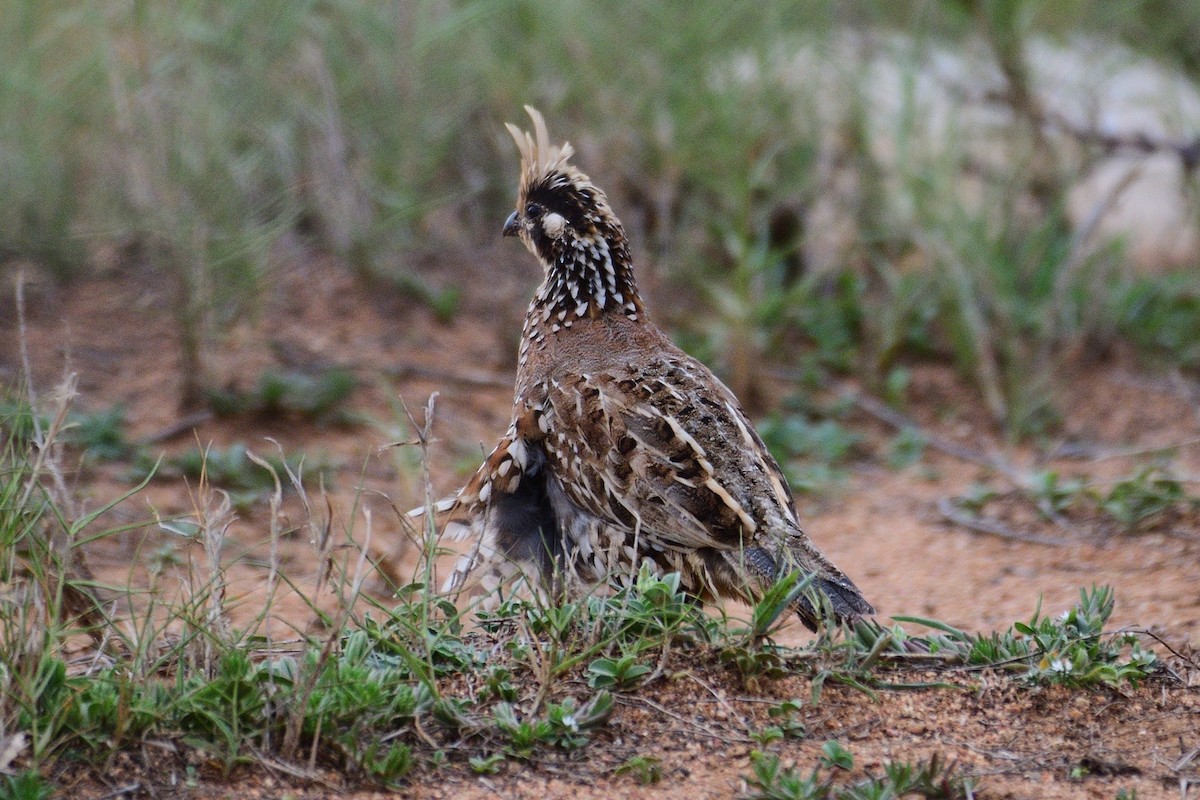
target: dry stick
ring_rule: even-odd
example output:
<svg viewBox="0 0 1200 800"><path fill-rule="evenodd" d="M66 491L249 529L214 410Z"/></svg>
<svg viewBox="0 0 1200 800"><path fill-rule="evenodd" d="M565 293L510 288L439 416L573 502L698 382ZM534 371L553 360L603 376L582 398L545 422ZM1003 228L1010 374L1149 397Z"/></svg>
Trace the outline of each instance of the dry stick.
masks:
<svg viewBox="0 0 1200 800"><path fill-rule="evenodd" d="M1023 474L1000 456L986 454L924 429L914 420L874 397L861 392L851 390L843 393L860 410L898 430L908 430L918 433L929 447L961 460L967 461L996 471L1019 488L1025 487Z"/></svg>
<svg viewBox="0 0 1200 800"><path fill-rule="evenodd" d="M741 714L724 698L711 686L690 671L686 671L681 674L689 678L711 694L715 701L725 709L727 713L736 718L745 730L751 730L751 725L745 716Z"/></svg>
<svg viewBox="0 0 1200 800"><path fill-rule="evenodd" d="M366 532L364 544L360 549L354 572L351 578L350 597L346 598L339 593L340 613L324 642L313 669L301 682L295 709L286 722L281 751L284 756L290 758L298 747L303 717L300 711L307 707L323 668L332 656L336 645L340 640L340 634L352 615L354 603L361 591L372 533L370 512L364 509L366 520ZM309 751L309 769L314 771L318 749L319 731Z"/></svg>
<svg viewBox="0 0 1200 800"><path fill-rule="evenodd" d="M145 445L157 444L174 438L182 434L191 432L196 427L212 420L215 416L211 410L203 410L186 416L156 432L144 437L138 444Z"/></svg>
<svg viewBox="0 0 1200 800"><path fill-rule="evenodd" d="M269 565L263 614L263 628L264 638L268 645L271 643L271 625L273 606L277 589L280 563L279 542L281 535L280 517L281 513L282 493L281 481L275 468L265 459L251 451L247 451L247 457L253 462L268 471L273 478L274 488L270 500L270 546ZM280 451L282 456L282 448L277 441L267 437Z"/></svg>
<svg viewBox="0 0 1200 800"><path fill-rule="evenodd" d="M938 511L944 518L953 523L973 531L994 535L1002 538L1031 543L1054 546L1066 546L1070 544L1069 540L1024 533L1010 529L997 521L973 516L963 511L957 507L951 498L942 498L937 505Z"/></svg>
<svg viewBox="0 0 1200 800"><path fill-rule="evenodd" d="M50 454L51 447L65 421L67 407L74 396L76 379L74 373L69 373L60 387L57 407L49 430L43 431L41 421L37 413L37 400L28 348L28 333L26 323L24 293L24 272L20 270L15 281L15 295L18 318L19 348L34 431L34 441L37 451L35 462L18 507L24 507L31 497L38 478L44 469L51 474L56 490L61 494L59 501L70 507L70 494L67 490L61 473ZM67 507L71 517L75 517L74 509Z"/></svg>
<svg viewBox="0 0 1200 800"><path fill-rule="evenodd" d="M138 792L142 789L142 784L138 782L134 782L117 788L105 794L97 796L95 800L113 800L120 797Z"/></svg>
<svg viewBox="0 0 1200 800"><path fill-rule="evenodd" d="M1195 445L1200 444L1200 437L1195 437L1160 446L1144 446L1093 451L1090 462L1094 463L1115 458L1127 458L1162 453L1168 451L1181 449Z"/></svg>
<svg viewBox="0 0 1200 800"><path fill-rule="evenodd" d="M1169 378L1161 379L1149 378L1120 371L1103 376L1106 381L1119 386L1128 386L1139 390L1165 394L1193 403L1200 414L1200 382L1186 378L1176 369Z"/></svg>
<svg viewBox="0 0 1200 800"><path fill-rule="evenodd" d="M926 431L913 420L875 398L860 392L847 392L855 407L897 429L914 431L920 435L929 446L950 456L986 467L1000 473L1019 490L1025 491L1028 487L1024 474L998 455L989 456L953 441ZM955 506L951 499L945 498L938 502L937 508L944 518L953 523L974 531L998 536L1002 538L1054 546L1063 546L1070 543L1066 540L1013 531L997 521L978 518L970 515ZM1050 519L1061 527L1070 530L1070 524L1055 513Z"/></svg>
<svg viewBox="0 0 1200 800"><path fill-rule="evenodd" d="M258 764L264 767L269 771L278 774L282 774L319 784L332 792L338 793L343 788L327 780L319 771L305 769L289 762L272 757L262 750L255 748L250 748L257 760Z"/></svg>
<svg viewBox="0 0 1200 800"><path fill-rule="evenodd" d="M1190 140L1169 139L1155 136L1142 132L1124 135L1104 132L1093 129L1077 126L1064 115L1053 111L1044 111L1041 121L1045 127L1055 128L1082 143L1098 145L1109 152L1123 149L1134 150L1148 154L1160 152L1172 152L1179 157L1184 168L1190 171L1200 164L1200 135Z"/></svg>
<svg viewBox="0 0 1200 800"><path fill-rule="evenodd" d="M29 501L44 469L51 475L57 502L73 522L78 516L56 459L51 452L55 440L65 424L68 406L75 393L75 374L69 373L60 387L57 405L49 430L43 431L37 410L37 399L28 347L28 332L26 323L24 293L24 271L19 269L15 281L15 296L18 319L19 349L34 428L36 452L35 461L18 506L23 509ZM85 622L87 632L97 647L102 644L105 616L101 609L105 601L96 593L82 587L95 587L95 578L81 550L74 545L72 532L68 524L59 536L50 536L50 549L59 555L63 571L61 591L67 611Z"/></svg>
<svg viewBox="0 0 1200 800"><path fill-rule="evenodd" d="M1180 772L1190 763L1200 755L1200 745L1185 753L1171 766L1171 770L1175 772Z"/></svg>
<svg viewBox="0 0 1200 800"><path fill-rule="evenodd" d="M1166 152L1176 154L1185 170L1190 171L1200 164L1200 135L1189 140L1175 139L1153 135L1142 131L1126 134L1110 133L1077 125L1062 113L1039 106L1034 115L1035 121L1043 128L1056 129L1084 145L1095 145L1110 153L1120 150L1130 150L1148 154ZM1011 98L1002 92L990 91L979 92L968 86L956 81L946 81L945 86L952 95L964 102L982 105L1002 105L1012 107Z"/></svg>
<svg viewBox="0 0 1200 800"><path fill-rule="evenodd" d="M712 738L727 742L749 743L754 741L747 737L733 735L729 732L717 732L702 724L676 713L656 702L644 697L629 697L615 696L615 700L623 705L630 706L641 704L649 706L662 714L694 728L698 731Z"/></svg>

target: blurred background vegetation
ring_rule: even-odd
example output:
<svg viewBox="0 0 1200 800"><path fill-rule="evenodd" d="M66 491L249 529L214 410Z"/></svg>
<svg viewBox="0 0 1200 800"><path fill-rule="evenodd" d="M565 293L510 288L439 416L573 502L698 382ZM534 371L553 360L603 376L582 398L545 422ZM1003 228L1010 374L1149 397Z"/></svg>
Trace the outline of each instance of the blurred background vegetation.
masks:
<svg viewBox="0 0 1200 800"><path fill-rule="evenodd" d="M952 359L1011 437L1038 433L1054 425L1053 382L1065 359L1098 357L1119 343L1177 369L1200 368L1200 293L1195 249L1135 258L1132 244L1099 223L1137 173L1072 206L1081 184L1112 157L1166 158L1186 210L1194 199L1200 122L1170 99L1200 82L1200 4L1187 0L850 0L741 4L718 1L349 0L5 1L0 18L0 265L36 264L65 282L128 261L172 287L188 404L212 389L205 354L235 316L253 312L281 239L294 236L367 278L388 281L436 305L447 298L424 288L416 254L469 250L493 239L512 201L517 161L501 122L523 122L522 103L538 106L609 193L632 235L643 275L679 291L680 305L654 309L689 349L712 360L750 406L759 402L765 363L781 364L803 378L856 373L887 397L902 395L911 358ZM1080 80L1102 88L1126 68L1170 89L1145 101L1156 113L1113 128L1103 107L1060 108ZM1178 227L1199 228L1192 212Z"/></svg>

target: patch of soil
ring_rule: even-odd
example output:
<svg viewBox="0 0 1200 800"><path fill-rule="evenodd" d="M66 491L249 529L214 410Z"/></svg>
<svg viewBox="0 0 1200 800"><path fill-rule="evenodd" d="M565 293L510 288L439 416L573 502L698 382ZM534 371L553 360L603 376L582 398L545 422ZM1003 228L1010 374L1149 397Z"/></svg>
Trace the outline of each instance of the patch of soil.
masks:
<svg viewBox="0 0 1200 800"><path fill-rule="evenodd" d="M818 764L826 741L837 740L854 756L854 770L824 770L839 785L882 776L885 763L937 760L973 782L978 798L1113 798L1121 788L1148 799L1180 797L1181 779L1199 780L1200 670L1176 661L1191 688L1174 681L1156 681L1139 689L1087 691L1022 685L996 674L963 672L903 673L897 681L949 683L959 688L881 691L873 698L845 685L826 684L819 704L805 703L812 689L809 679L796 675L746 688L730 668L685 652L674 655L664 678L632 694L618 696L613 716L583 751L542 753L534 763L509 758L495 775L474 775L465 763L475 749L447 747L447 765L434 771L426 767L410 778L402 796L433 799L544 798L591 796L692 800L742 796L753 773L751 753L765 749L806 777ZM134 797L178 796L207 800L230 796L313 798L344 796L364 800L392 795L346 782L346 776L328 769L306 770L265 760L253 768L239 768L226 778L193 754L154 753L152 770L133 755L118 756L101 781L91 774L63 787L76 796L102 796L124 785ZM751 736L776 722L769 710L793 698L801 702L794 720L803 725L803 737L779 740L764 747ZM637 757L654 759L659 781L642 785L635 771L621 768Z"/></svg>
<svg viewBox="0 0 1200 800"><path fill-rule="evenodd" d="M27 336L35 387L45 397L67 368L78 375L77 411L92 412L123 404L131 440L150 440L166 455L241 442L263 454L305 455L309 465L324 465L336 536L365 541L398 581L410 574L416 556L397 510L422 503L422 474L415 448L387 446L415 435L396 398L419 420L428 395L438 391L430 467L437 494L453 491L507 426L515 348L525 305L538 275L507 247L419 266L430 283L454 280L467 288L460 312L447 324L393 288L362 283L330 261L298 251L280 259L260 313L227 329L214 349L213 367L229 387L250 388L267 368L309 371L334 365L350 368L359 380L349 408L368 424L348 425L289 417L209 419L158 441L180 419L178 357L168 289L135 268L121 268L62 287L46 282L29 285ZM893 614L933 617L971 631L1003 628L1032 614L1040 596L1045 614L1071 606L1081 586L1111 584L1118 600L1112 625L1151 628L1176 647L1200 640L1200 522L1195 512L1167 516L1148 532L1131 535L1082 517L1064 529L1015 502L992 509L1010 529L1062 540L1053 546L974 532L947 522L938 505L978 481L1008 489L1000 472L929 449L921 464L897 472L886 469L881 458L865 457L827 494L798 498L807 529L820 547L856 581L884 618ZM985 779L988 797L1112 797L1118 787L1137 786L1140 798L1165 796L1180 749L1199 745L1195 674L1190 689L1159 685L1117 693L1018 688L986 674L958 676L965 690L881 694L877 702L851 690L828 688L819 706L804 706L808 738L776 746L808 771L826 738L840 738L855 753L858 773L876 771L884 759L944 755ZM740 691L713 665L679 663L673 677L623 701L611 726L583 756L535 765L512 763L499 776L475 777L461 767L416 778L410 791L423 797L556 797L591 791L630 797L727 797L740 791L751 745L744 732L760 728L764 701L808 696L803 678L773 682L761 694ZM1200 408L1189 392L1141 372L1127 356L1073 375L1060 401L1074 456L1049 460L1029 449L1004 446L971 389L944 365L914 367L909 412L925 429L1026 470L1051 468L1101 481L1128 474L1147 457L1138 451L1186 442L1173 465L1184 476L1200 476ZM187 592L202 577L200 549L154 524L159 519L196 514L198 487L176 479L155 481L100 516L85 534L127 525L128 531L96 540L86 550L92 569L103 583L146 585L157 568L162 592ZM262 497L237 510L224 550L233 625L258 615L270 562L269 505ZM295 493L285 495L278 561L299 589L311 595L318 581L318 560ZM72 476L82 510L106 505L131 490L127 463L80 463ZM324 796L342 777L297 781L283 767L235 775L238 796ZM21 373L11 294L0 298L0 381L14 385ZM644 788L613 770L635 753L661 757L664 781ZM283 592L274 613L280 625L303 631L314 625L314 614L298 594ZM863 416L867 454L884 452L893 431ZM199 789L177 789L188 797L227 796L231 785L204 780ZM798 642L808 635L795 624L781 638ZM387 581L367 583L386 599ZM795 389L777 382L778 397Z"/></svg>

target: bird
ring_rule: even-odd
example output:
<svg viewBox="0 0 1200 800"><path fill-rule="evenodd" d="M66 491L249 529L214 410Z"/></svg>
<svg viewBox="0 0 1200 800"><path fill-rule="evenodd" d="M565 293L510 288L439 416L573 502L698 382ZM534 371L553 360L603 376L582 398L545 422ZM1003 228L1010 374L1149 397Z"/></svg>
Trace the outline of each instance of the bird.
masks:
<svg viewBox="0 0 1200 800"><path fill-rule="evenodd" d="M527 105L533 133L506 123L522 159L516 207L503 224L502 236L518 238L542 266L544 278L528 306L519 349L511 425L461 491L436 506L437 511L457 510L460 534L474 538L475 546L462 556L443 589L460 592L472 572L482 567L481 586L489 592L522 575L536 587L597 586L617 575L633 575L645 565L659 574L679 573L681 589L701 603L732 599L755 604L778 579L797 570L825 599L801 595L791 604L801 621L814 632L827 618L852 623L875 612L854 583L817 549L801 527L786 478L732 392L701 362L684 352L647 318L624 230L602 189L570 162L575 152L569 142L552 144L542 113Z"/></svg>

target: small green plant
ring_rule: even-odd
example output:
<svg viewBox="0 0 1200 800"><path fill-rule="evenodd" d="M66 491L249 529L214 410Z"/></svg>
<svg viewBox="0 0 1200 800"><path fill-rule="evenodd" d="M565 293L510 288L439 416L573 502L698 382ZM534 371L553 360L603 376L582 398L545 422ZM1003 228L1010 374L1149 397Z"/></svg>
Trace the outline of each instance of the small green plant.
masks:
<svg viewBox="0 0 1200 800"><path fill-rule="evenodd" d="M823 779L816 768L805 777L793 768L785 768L781 763L778 755L754 750L751 754L752 775L746 777L747 784L753 790L750 795L751 800L823 800L829 797L830 783L827 777Z"/></svg>
<svg viewBox="0 0 1200 800"><path fill-rule="evenodd" d="M854 769L854 759L851 753L835 740L829 740L824 743L819 763L827 769L840 769L848 771Z"/></svg>
<svg viewBox="0 0 1200 800"><path fill-rule="evenodd" d="M508 668L498 665L492 665L487 672L484 687L480 694L482 698L490 697L507 702L514 702L517 698L517 691L513 682L513 675Z"/></svg>
<svg viewBox="0 0 1200 800"><path fill-rule="evenodd" d="M1200 343L1194 332L1200 329L1200 287L1193 271L1163 278L1139 278L1117 288L1113 303L1116 328L1122 336L1136 344L1141 350L1168 364L1192 370L1200 365Z"/></svg>
<svg viewBox="0 0 1200 800"><path fill-rule="evenodd" d="M136 448L126 439L124 429L126 421L124 407L118 403L107 410L84 415L73 415L71 425L67 432L66 440L83 451L86 457L104 461L125 459L132 455Z"/></svg>
<svg viewBox="0 0 1200 800"><path fill-rule="evenodd" d="M770 727L778 731L782 738L803 738L806 733L806 726L797 717L802 706L801 702L797 700L787 700L768 709L768 717L776 723Z"/></svg>
<svg viewBox="0 0 1200 800"><path fill-rule="evenodd" d="M494 719L498 729L507 736L506 752L515 757L530 758L539 746L553 746L568 750L578 749L587 743L589 731L605 722L612 710L613 698L607 691L600 691L581 706L571 697L560 703L552 703L547 706L545 717L521 720L514 706L507 703L498 703L493 712Z"/></svg>
<svg viewBox="0 0 1200 800"><path fill-rule="evenodd" d="M240 414L253 414L264 417L290 416L318 420L347 417L341 410L358 384L352 373L336 368L315 373L266 371L261 375L254 390L245 392L231 390L210 392L209 405L218 416L230 416Z"/></svg>
<svg viewBox="0 0 1200 800"><path fill-rule="evenodd" d="M638 662L636 656L630 655L625 655L618 658L601 658L594 661L588 666L588 683L593 688L611 688L619 690L629 689L636 685L639 679L651 672L651 667Z"/></svg>
<svg viewBox="0 0 1200 800"><path fill-rule="evenodd" d="M496 726L507 738L505 750L509 755L519 758L529 758L538 746L550 744L555 732L548 720L523 720L519 718L516 709L509 703L500 703L493 709L493 716Z"/></svg>
<svg viewBox="0 0 1200 800"><path fill-rule="evenodd" d="M417 762L411 747L403 743L383 743L375 738L364 748L359 758L360 767L374 779L386 784L394 783L407 776Z"/></svg>
<svg viewBox="0 0 1200 800"><path fill-rule="evenodd" d="M1033 504L1044 518L1061 523L1065 514L1089 513L1117 522L1125 532L1132 533L1174 511L1189 507L1200 507L1200 497L1189 494L1184 484L1163 466L1140 466L1130 475L1107 484L1090 484L1080 478L1064 479L1054 470L1036 471L1021 481L1021 488L1007 495L984 484L972 484L965 494L952 501L961 509L978 514L994 499L1004 496L1016 496Z"/></svg>
<svg viewBox="0 0 1200 800"><path fill-rule="evenodd" d="M639 784L644 785L656 784L662 780L663 776L661 760L654 756L635 755L626 760L613 772L617 775L631 775Z"/></svg>
<svg viewBox="0 0 1200 800"><path fill-rule="evenodd" d="M438 322L445 324L452 322L459 312L462 300L462 291L460 287L453 285L438 289L411 273L398 273L388 276L399 291L429 308L433 313Z"/></svg>
<svg viewBox="0 0 1200 800"><path fill-rule="evenodd" d="M612 712L614 698L606 691L602 690L593 695L584 705L579 705L574 698L567 697L562 703L551 703L547 708L547 717L554 732L552 743L564 749L578 749L587 743L587 732L605 723Z"/></svg>
<svg viewBox="0 0 1200 800"><path fill-rule="evenodd" d="M1035 502L1039 510L1045 517L1053 519L1068 509L1080 498L1084 485L1083 481L1076 479L1063 480L1055 470L1044 470L1033 473L1029 478L1027 491Z"/></svg>
<svg viewBox="0 0 1200 800"><path fill-rule="evenodd" d="M996 498L1000 494L995 488L981 482L973 482L960 497L956 498L957 505L972 512L977 513L983 510L987 503Z"/></svg>
<svg viewBox="0 0 1200 800"><path fill-rule="evenodd" d="M946 763L936 754L927 761L916 762L892 761L885 763L883 776L857 784L844 796L849 800L861 800L905 797L915 795L933 800L956 800L974 797L972 780L956 776L953 763Z"/></svg>
<svg viewBox="0 0 1200 800"><path fill-rule="evenodd" d="M244 443L236 442L225 448L211 447L191 449L179 455L163 459L160 463L145 452L140 452L131 469L131 477L142 481L151 475L160 480L182 476L197 482L203 476L209 485L231 492L236 506L249 502L274 488L275 480L271 471L264 468L253 459ZM298 457L284 459L276 454L263 457L276 474L300 473L304 460Z"/></svg>
<svg viewBox="0 0 1200 800"><path fill-rule="evenodd" d="M758 430L768 448L783 468L793 490L818 492L837 480L840 474L836 468L846 463L862 440L861 436L835 419L811 421L803 415L776 415L763 420L759 425Z"/></svg>
<svg viewBox="0 0 1200 800"><path fill-rule="evenodd" d="M29 770L10 775L4 775L0 788L0 796L6 800L48 800L54 793L54 786L49 783L35 770Z"/></svg>
<svg viewBox="0 0 1200 800"><path fill-rule="evenodd" d="M505 762L505 757L503 753L495 753L488 756L479 756L471 757L468 762L473 773L480 775L484 775L497 774Z"/></svg>
<svg viewBox="0 0 1200 800"><path fill-rule="evenodd" d="M749 627L741 631L721 650L721 660L734 664L748 685L755 685L759 677L775 678L784 674L781 649L768 638L803 595L818 614L822 613L822 598L813 588L813 575L794 570L770 586L752 609Z"/></svg>
<svg viewBox="0 0 1200 800"><path fill-rule="evenodd" d="M806 730L804 723L797 718L801 705L799 701L789 700L783 702L768 709L768 716L774 723L750 735L762 748L773 742L788 738L799 739L804 737Z"/></svg>
<svg viewBox="0 0 1200 800"><path fill-rule="evenodd" d="M887 463L890 468L897 470L903 469L921 461L927 442L925 436L919 431L914 428L903 428L890 442L886 458Z"/></svg>
<svg viewBox="0 0 1200 800"><path fill-rule="evenodd" d="M230 648L221 659L215 675L210 679L202 674L195 674L184 680L179 688L178 709L178 723L187 740L195 747L212 751L222 760L226 773L247 758L246 750L250 740L259 733L265 704L270 693L271 671L250 661L246 652Z"/></svg>
<svg viewBox="0 0 1200 800"><path fill-rule="evenodd" d="M920 622L943 632L928 639L933 652L957 652L970 664L984 665L993 664L1019 672L1029 681L1079 686L1137 684L1147 677L1157 660L1153 652L1143 648L1137 636L1129 633L1105 634L1104 627L1114 608L1114 597L1110 587L1094 587L1090 590L1081 590L1079 603L1058 617L1042 616L1040 606L1027 623L1016 622L1010 631L988 635L971 635L940 622L910 617L895 617L900 621Z"/></svg>
<svg viewBox="0 0 1200 800"><path fill-rule="evenodd" d="M1200 505L1200 498L1189 498L1183 484L1164 470L1154 467L1141 467L1130 477L1115 482L1106 493L1097 493L1096 498L1101 509L1118 522L1128 531L1134 530L1145 522L1187 502Z"/></svg>
<svg viewBox="0 0 1200 800"><path fill-rule="evenodd" d="M770 418L762 423L759 429L772 453L783 461L801 457L813 459L828 463L838 463L846 460L861 441L861 436L838 422L830 419L813 422L797 416Z"/></svg>
<svg viewBox="0 0 1200 800"><path fill-rule="evenodd" d="M972 781L956 775L952 764L947 764L936 755L922 762L890 761L884 764L883 776L870 778L845 786L834 786L832 774L822 776L822 769L829 771L850 769L853 763L853 757L835 742L828 742L820 765L805 776L795 769L782 766L777 755L755 751L751 755L752 774L745 778L752 791L750 797L754 800L889 800L893 798L916 796L941 800L964 800L974 795Z"/></svg>

